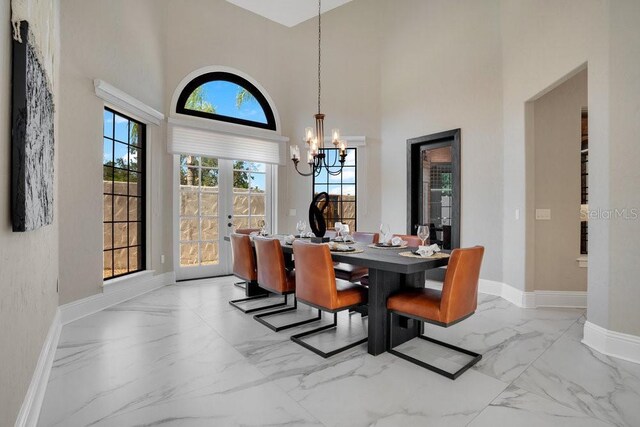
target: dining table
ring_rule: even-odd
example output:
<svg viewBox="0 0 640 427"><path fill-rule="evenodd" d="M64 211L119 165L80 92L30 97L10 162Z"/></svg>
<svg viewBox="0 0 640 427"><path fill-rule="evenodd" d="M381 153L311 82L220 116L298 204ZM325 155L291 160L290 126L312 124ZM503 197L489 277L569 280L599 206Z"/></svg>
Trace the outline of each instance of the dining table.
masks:
<svg viewBox="0 0 640 427"><path fill-rule="evenodd" d="M386 305L388 297L395 292L403 288L425 288L425 274L427 270L443 267L448 264L448 257L414 257L400 256L401 252L413 251L418 248L405 247L399 248L375 247L365 244L354 242L347 245L356 248L354 252L331 251L331 255L334 262L339 262L368 268L369 272L368 301L368 353L375 356L383 353L390 349L389 336L390 328L393 328L393 347L416 337L422 333L423 323L399 316L394 316L394 323L389 325L389 316ZM286 264L293 265L293 246L285 241L285 235L276 234L269 236L280 240Z"/></svg>

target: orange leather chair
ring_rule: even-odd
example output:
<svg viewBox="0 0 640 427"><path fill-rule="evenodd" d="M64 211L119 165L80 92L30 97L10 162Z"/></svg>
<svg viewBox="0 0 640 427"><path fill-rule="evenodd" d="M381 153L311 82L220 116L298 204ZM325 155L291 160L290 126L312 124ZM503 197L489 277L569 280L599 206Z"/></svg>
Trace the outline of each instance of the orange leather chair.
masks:
<svg viewBox="0 0 640 427"><path fill-rule="evenodd" d="M345 263L335 263L334 266L336 277L351 282L356 282L360 281L362 277L368 275L368 268L360 266L356 266ZM353 232L352 236L355 242L365 244L379 243L379 233L361 232Z"/></svg>
<svg viewBox="0 0 640 427"><path fill-rule="evenodd" d="M262 230L259 228L239 228L235 230L235 233L240 234L249 235L254 232L259 232Z"/></svg>
<svg viewBox="0 0 640 427"><path fill-rule="evenodd" d="M469 248L452 250L446 273L442 291L427 288L407 289L390 296L387 301L387 308L390 314L389 352L411 362L452 379L456 378L483 358L481 355L437 340L420 335L420 338L451 349L456 350L471 357L470 361L455 372L451 373L393 349L392 322L393 315L397 315L445 327L453 325L471 316L477 308L477 295L479 275L485 247L479 246Z"/></svg>
<svg viewBox="0 0 640 427"><path fill-rule="evenodd" d="M234 231L238 234L249 235L253 232L258 232L261 230L258 228L239 228ZM238 282L234 283L234 285L243 289L246 289L246 282L242 281L243 282Z"/></svg>
<svg viewBox="0 0 640 427"><path fill-rule="evenodd" d="M285 304L288 304L287 296L295 293L296 284L294 271L287 271L285 267L284 256L282 250L280 241L278 239L262 237L254 237L257 265L257 280L260 287L274 294L284 295ZM294 294L294 303L292 307L282 309L265 313L254 315L254 319L276 332L286 329L321 320L321 312L319 309L317 317L278 326L269 323L263 318L297 310L297 300Z"/></svg>
<svg viewBox="0 0 640 427"><path fill-rule="evenodd" d="M366 337L334 350L326 352L312 346L303 340L304 337L337 327L337 312L345 310L366 303L367 297L367 289L359 285L335 278L332 260L328 245L324 244L317 244L296 240L293 244L293 248L295 263L296 289L296 298L301 302L324 311L333 313L333 323L313 330L294 335L290 338L296 343L326 358L367 341Z"/></svg>
<svg viewBox="0 0 640 427"><path fill-rule="evenodd" d="M233 261L233 274L239 278L245 281L247 291L251 288L258 287L257 279L258 275L256 264L256 259L249 235L244 234L232 233L230 237ZM235 300L229 301L231 305L245 313L249 313L270 308L280 307L286 305L286 301L281 303L249 308L246 308L239 304L258 299L269 297L268 291L257 295Z"/></svg>

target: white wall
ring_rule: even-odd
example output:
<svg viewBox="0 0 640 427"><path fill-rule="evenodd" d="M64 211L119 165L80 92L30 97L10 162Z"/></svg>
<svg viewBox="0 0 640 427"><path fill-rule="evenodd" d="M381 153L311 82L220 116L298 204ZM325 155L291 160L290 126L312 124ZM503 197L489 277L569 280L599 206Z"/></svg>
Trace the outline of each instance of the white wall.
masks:
<svg viewBox="0 0 640 427"><path fill-rule="evenodd" d="M457 128L462 130L462 163L461 246L483 244L486 248L481 278L501 281L502 277L502 185L502 99L499 7L497 1L430 1L412 0L400 2L383 2L381 28L384 35L381 39L381 131L382 137L380 170L382 203L381 216L397 233L406 231L406 139Z"/></svg>
<svg viewBox="0 0 640 427"><path fill-rule="evenodd" d="M606 144L608 129L607 63L606 58L608 47L608 1L556 1L552 0L518 1L503 0L500 5L502 41L504 173L504 268L503 281L522 290L533 291L533 269L531 247L527 247L527 239L533 239L534 193L532 159L531 144L525 144L525 103L536 98L571 76L588 62L589 67L590 173L590 207L608 206L608 162ZM593 297L605 308L608 300L608 272L607 225L592 220L590 227L589 298ZM595 316L602 320L608 318L605 313L598 314L590 309L589 316ZM520 210L520 219L515 219L515 210ZM598 242L597 248L592 242Z"/></svg>
<svg viewBox="0 0 640 427"><path fill-rule="evenodd" d="M43 344L58 304L58 296L56 287L58 275L58 228L59 214L58 179L54 181L54 223L32 232L12 233L10 212L11 130L11 83L12 69L10 11L9 1L4 1L0 7L0 33L4 35L0 42L0 157L2 161L0 169L0 193L2 197L2 208L0 212L0 403L0 426L13 426L31 380ZM53 88L55 101L58 107L60 99L57 84ZM59 169L59 154L55 155L55 170L57 176ZM54 81L57 80L57 62L54 66ZM60 137L56 134L56 151L59 146ZM60 123L56 114L55 128ZM54 39L55 50L57 54L57 43ZM57 12L57 1L53 5ZM56 32L58 26L54 21Z"/></svg>
<svg viewBox="0 0 640 427"><path fill-rule="evenodd" d="M609 329L640 336L640 311L638 307L640 300L640 265L637 261L640 257L640 213L640 168L638 164L640 155L640 2L633 0L617 0L611 2L610 25L610 55L609 59L610 73L610 160L611 168L610 205L612 209L626 210L626 214L610 219L610 258L611 262L609 312L610 320ZM593 307L597 307L599 302L593 300ZM634 208L637 215L631 214ZM592 261L590 248L590 267Z"/></svg>
<svg viewBox="0 0 640 427"><path fill-rule="evenodd" d="M103 101L94 94L93 79L100 78L159 111L164 111L164 85L165 9L161 1L149 0L136 1L114 0L107 2L96 0L63 0L61 4L61 90L64 95L59 105L60 117L60 212L63 219L60 224L60 303L65 303L102 292L103 237L102 232L102 143ZM147 176L152 186L147 196L151 203L149 212L151 245L148 249L147 268L160 273L171 269L171 241L168 232L171 228L170 193L170 159L166 152L164 127L147 126L148 170ZM167 255L165 265L160 264L161 254Z"/></svg>
<svg viewBox="0 0 640 427"><path fill-rule="evenodd" d="M534 113L533 118L534 133L533 140L535 155L535 200L534 209L551 209L551 220L535 220L535 240L530 243L534 245L535 258L535 268L534 289L539 290L570 291L587 291L587 269L579 267L576 260L580 255L580 218L579 209L581 202L581 110L587 106L587 71L586 69L533 102Z"/></svg>

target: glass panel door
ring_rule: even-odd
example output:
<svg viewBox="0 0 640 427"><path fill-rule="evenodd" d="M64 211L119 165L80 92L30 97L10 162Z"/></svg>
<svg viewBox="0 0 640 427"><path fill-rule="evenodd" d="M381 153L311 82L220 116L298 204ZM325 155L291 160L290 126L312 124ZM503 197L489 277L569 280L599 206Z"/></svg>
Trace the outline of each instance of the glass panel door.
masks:
<svg viewBox="0 0 640 427"><path fill-rule="evenodd" d="M262 220L266 222L268 231L271 217L271 166L261 163L217 159L200 156L181 155L176 157L177 181L175 216L175 236L176 247L174 251L176 279L185 280L222 275L231 273L231 261L230 244L223 239L237 228L259 228Z"/></svg>
<svg viewBox="0 0 640 427"><path fill-rule="evenodd" d="M260 163L241 161L233 161L233 222L236 229L251 228L260 228L265 223L268 227L267 220L267 181L266 164Z"/></svg>
<svg viewBox="0 0 640 427"><path fill-rule="evenodd" d="M178 236L178 257L176 276L180 280L224 274L227 268L226 258L221 254L222 239L223 235L220 231L220 215L224 202L220 190L221 179L218 159L187 155L179 155Z"/></svg>

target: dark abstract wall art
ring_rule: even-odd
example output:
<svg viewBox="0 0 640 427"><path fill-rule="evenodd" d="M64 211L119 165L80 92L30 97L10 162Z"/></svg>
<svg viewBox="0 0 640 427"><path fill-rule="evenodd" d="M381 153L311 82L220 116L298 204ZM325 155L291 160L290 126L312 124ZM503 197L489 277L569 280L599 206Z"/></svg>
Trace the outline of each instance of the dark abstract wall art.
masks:
<svg viewBox="0 0 640 427"><path fill-rule="evenodd" d="M12 184L11 188L12 208L12 223L14 231L31 231L50 224L53 220L54 174L54 104L51 86L44 67L39 58L37 49L34 45L27 21L20 21L20 30L22 41L13 40L12 123Z"/></svg>

